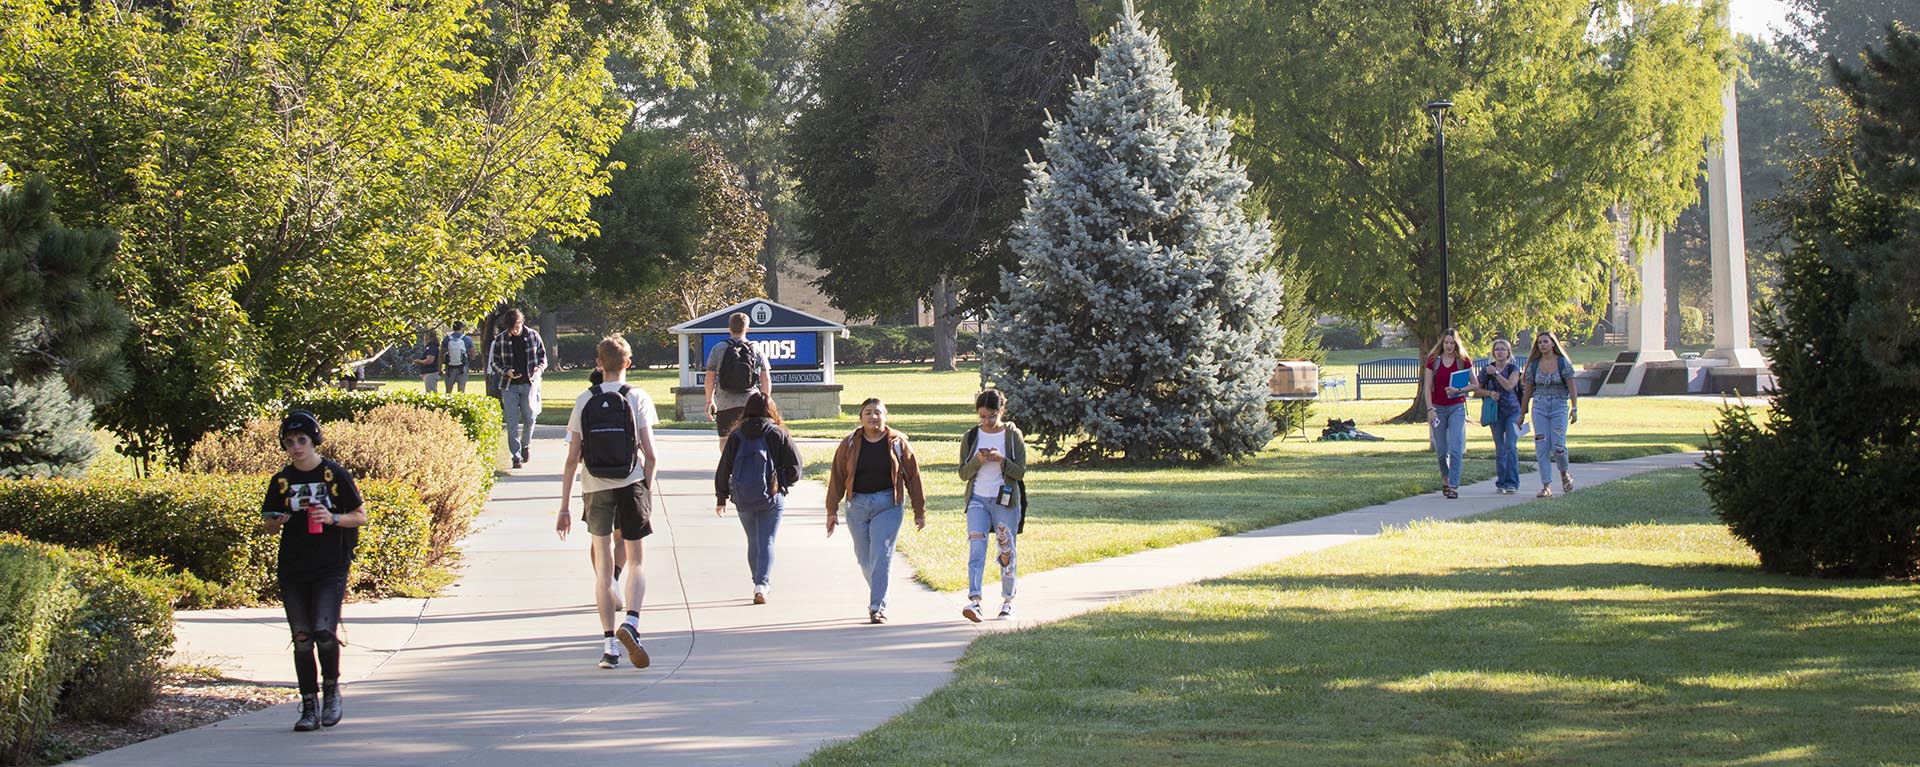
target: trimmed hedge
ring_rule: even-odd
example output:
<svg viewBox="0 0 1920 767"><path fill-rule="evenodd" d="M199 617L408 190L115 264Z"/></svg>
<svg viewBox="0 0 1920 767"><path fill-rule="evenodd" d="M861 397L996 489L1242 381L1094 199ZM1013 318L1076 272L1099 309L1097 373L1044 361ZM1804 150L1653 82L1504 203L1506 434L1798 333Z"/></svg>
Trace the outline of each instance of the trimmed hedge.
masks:
<svg viewBox="0 0 1920 767"><path fill-rule="evenodd" d="M310 411L323 422L356 420L359 415L386 405L406 405L448 414L458 422L487 468L481 489L483 495L490 492L494 478L491 468L505 438L503 414L499 400L482 394L434 393L404 389L395 390L390 387L374 391L350 391L335 389L315 389L293 395L285 409L304 409Z"/></svg>
<svg viewBox="0 0 1920 767"><path fill-rule="evenodd" d="M116 722L128 720L152 702L174 643L171 591L166 581L137 573L150 568L107 554L70 550L12 535L0 535L0 763L11 763L33 753L55 714L69 718Z"/></svg>
<svg viewBox="0 0 1920 767"><path fill-rule="evenodd" d="M934 328L923 326L853 326L848 329L849 336L835 340L836 363L844 365L871 364L887 362L930 362L933 358ZM977 356L979 348L977 333L962 330L958 335L957 356Z"/></svg>
<svg viewBox="0 0 1920 767"><path fill-rule="evenodd" d="M471 522L487 501L486 479L492 476L492 461L481 462L469 448L460 426L444 413L398 404L384 405L356 415L355 419L325 424L321 454L345 466L357 479L392 480L414 488L432 515L432 558L438 562L470 531ZM192 472L206 474L271 474L284 466L285 456L278 444L277 420L253 419L235 433L206 435L192 450L186 466Z"/></svg>
<svg viewBox="0 0 1920 767"><path fill-rule="evenodd" d="M603 336L584 333L561 333L557 340L558 354L550 354L549 364L558 369L590 369L595 366L597 345ZM672 337L653 334L639 334L629 333L622 336L628 343L632 351L633 365L641 367L678 365L678 341Z"/></svg>
<svg viewBox="0 0 1920 767"><path fill-rule="evenodd" d="M32 754L54 717L60 686L73 665L72 648L65 632L80 604L80 594L68 585L68 563L8 546L0 546L0 764L15 764Z"/></svg>
<svg viewBox="0 0 1920 767"><path fill-rule="evenodd" d="M157 560L192 577L179 580L181 606L227 606L270 601L276 597L275 567L277 540L261 531L258 513L269 477L182 474L147 480L97 478L76 480L24 480L0 482L0 531L16 532L35 540L75 547L104 547L126 558ZM369 523L363 528L349 587L378 596L417 582L428 568L431 517L412 487L388 481L368 480L359 483L369 512Z"/></svg>

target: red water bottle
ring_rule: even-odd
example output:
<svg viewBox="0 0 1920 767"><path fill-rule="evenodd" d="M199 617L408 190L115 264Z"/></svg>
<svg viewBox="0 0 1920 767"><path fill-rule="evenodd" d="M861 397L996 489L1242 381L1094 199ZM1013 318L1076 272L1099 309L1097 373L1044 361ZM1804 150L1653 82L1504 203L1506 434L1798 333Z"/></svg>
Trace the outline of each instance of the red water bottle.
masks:
<svg viewBox="0 0 1920 767"><path fill-rule="evenodd" d="M312 512L321 506L317 503L310 503L307 505L308 517L307 530L309 534L316 535L323 533L323 524L316 518L312 516Z"/></svg>

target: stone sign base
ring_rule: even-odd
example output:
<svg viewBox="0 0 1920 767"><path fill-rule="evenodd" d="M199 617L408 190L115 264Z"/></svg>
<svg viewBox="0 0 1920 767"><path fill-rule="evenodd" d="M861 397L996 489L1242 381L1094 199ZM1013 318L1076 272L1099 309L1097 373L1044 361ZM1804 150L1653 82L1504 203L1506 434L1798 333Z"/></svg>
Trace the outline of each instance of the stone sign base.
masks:
<svg viewBox="0 0 1920 767"><path fill-rule="evenodd" d="M841 394L844 387L838 384L787 384L776 386L773 392L775 403L785 420L838 417L841 413ZM711 421L705 409L705 387L675 387L675 421Z"/></svg>

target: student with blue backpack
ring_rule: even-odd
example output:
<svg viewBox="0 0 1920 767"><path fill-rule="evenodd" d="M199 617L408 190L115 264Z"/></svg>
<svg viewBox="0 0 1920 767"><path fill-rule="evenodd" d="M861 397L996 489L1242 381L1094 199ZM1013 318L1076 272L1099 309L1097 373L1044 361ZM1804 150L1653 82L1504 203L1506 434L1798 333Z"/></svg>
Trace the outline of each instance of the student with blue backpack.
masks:
<svg viewBox="0 0 1920 767"><path fill-rule="evenodd" d="M650 532L650 495L657 468L651 429L658 419L652 401L645 391L627 384L624 376L632 355L626 340L612 335L600 341L596 354L605 380L578 395L568 422L568 451L561 480L561 498L555 530L563 541L571 530L570 500L576 471L584 464L587 473L582 482L585 523L592 538L591 550L595 574L594 598L603 633L603 653L598 666L606 670L619 666L623 648L635 669L649 666L650 657L639 640L638 621L645 588L641 542ZM613 538L616 530L622 540L627 566L624 594L617 593L618 580L611 572L616 565ZM615 625L623 605L626 617Z"/></svg>
<svg viewBox="0 0 1920 767"><path fill-rule="evenodd" d="M752 604L765 604L771 590L770 575L774 541L783 512L785 494L800 478L800 458L774 403L759 392L752 392L747 398L741 419L726 439L715 474L716 516L723 516L727 500L732 499L747 539L747 559L753 587Z"/></svg>

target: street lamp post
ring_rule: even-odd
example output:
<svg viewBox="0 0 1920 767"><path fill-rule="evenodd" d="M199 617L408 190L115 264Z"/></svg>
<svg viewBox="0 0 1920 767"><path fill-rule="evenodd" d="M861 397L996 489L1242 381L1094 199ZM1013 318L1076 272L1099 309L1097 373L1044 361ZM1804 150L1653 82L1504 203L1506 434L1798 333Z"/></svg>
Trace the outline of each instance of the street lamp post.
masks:
<svg viewBox="0 0 1920 767"><path fill-rule="evenodd" d="M1427 102L1425 109L1432 117L1436 130L1436 156L1438 176L1438 200L1439 226L1438 243L1441 272L1441 327L1443 331L1453 327L1450 317L1450 281L1447 236L1447 219L1444 122L1446 111L1454 105L1446 99Z"/></svg>

